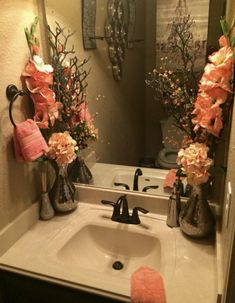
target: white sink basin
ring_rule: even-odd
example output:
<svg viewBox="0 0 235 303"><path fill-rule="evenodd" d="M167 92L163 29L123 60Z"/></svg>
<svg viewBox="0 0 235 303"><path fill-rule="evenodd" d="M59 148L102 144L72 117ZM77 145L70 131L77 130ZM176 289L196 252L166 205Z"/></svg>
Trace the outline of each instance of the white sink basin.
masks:
<svg viewBox="0 0 235 303"><path fill-rule="evenodd" d="M134 270L141 266L148 266L155 269L159 269L161 264L161 247L159 239L151 235L145 235L135 231L130 231L126 225L122 224L115 224L111 227L108 227L96 225L86 225L75 234L61 249L58 253L58 258L62 260L69 267L72 263L73 268L85 268L100 272L112 273L116 274L117 269L113 268L114 263L118 261L123 265L122 272L122 276L129 277Z"/></svg>

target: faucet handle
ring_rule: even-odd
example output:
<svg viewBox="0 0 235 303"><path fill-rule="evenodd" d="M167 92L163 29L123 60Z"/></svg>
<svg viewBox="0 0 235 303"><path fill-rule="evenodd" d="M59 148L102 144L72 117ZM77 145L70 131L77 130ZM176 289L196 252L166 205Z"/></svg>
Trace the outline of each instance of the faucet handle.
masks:
<svg viewBox="0 0 235 303"><path fill-rule="evenodd" d="M114 185L117 186L121 186L125 187L126 190L130 190L130 189L129 185L125 184L126 183L114 182Z"/></svg>
<svg viewBox="0 0 235 303"><path fill-rule="evenodd" d="M142 192L146 192L150 189L156 189L160 187L157 185L148 185L150 186L145 186L142 190Z"/></svg>
<svg viewBox="0 0 235 303"><path fill-rule="evenodd" d="M135 207L133 210L132 215L130 219L131 222L129 223L134 224L140 224L141 222L139 218L139 216L138 211L139 211L145 214L149 212L149 211L143 208L139 207Z"/></svg>
<svg viewBox="0 0 235 303"><path fill-rule="evenodd" d="M123 200L126 200L126 195L123 195L118 198L116 202L114 202L106 200L101 200L101 203L104 204L113 206L113 213L111 219L112 220L118 222L120 222L121 218L120 209L121 211L121 206L123 202Z"/></svg>
<svg viewBox="0 0 235 303"><path fill-rule="evenodd" d="M114 207L115 205L115 203L111 201L105 200L101 200L101 203L105 205L110 205Z"/></svg>

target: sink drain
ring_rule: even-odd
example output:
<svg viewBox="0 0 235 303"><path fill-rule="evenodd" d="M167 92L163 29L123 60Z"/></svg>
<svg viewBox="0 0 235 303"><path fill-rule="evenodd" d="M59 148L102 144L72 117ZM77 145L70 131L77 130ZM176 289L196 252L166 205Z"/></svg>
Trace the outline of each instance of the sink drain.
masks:
<svg viewBox="0 0 235 303"><path fill-rule="evenodd" d="M118 261L115 261L112 266L114 268L112 269L119 270L123 269L124 265L123 266L122 262Z"/></svg>

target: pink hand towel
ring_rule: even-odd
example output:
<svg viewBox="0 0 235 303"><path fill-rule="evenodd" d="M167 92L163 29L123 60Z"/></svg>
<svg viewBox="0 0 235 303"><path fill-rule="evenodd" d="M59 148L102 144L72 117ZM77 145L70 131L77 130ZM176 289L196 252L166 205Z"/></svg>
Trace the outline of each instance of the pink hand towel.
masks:
<svg viewBox="0 0 235 303"><path fill-rule="evenodd" d="M32 119L27 119L27 120L16 125L14 129L13 137L15 154L16 160L19 162L27 162L34 161L45 153L49 150L48 146L39 129L35 121L31 120Z"/></svg>
<svg viewBox="0 0 235 303"><path fill-rule="evenodd" d="M164 184L163 185L164 189L168 189L166 188L172 189L176 180L176 171L175 169L171 169L171 171L170 169L164 181Z"/></svg>
<svg viewBox="0 0 235 303"><path fill-rule="evenodd" d="M141 267L131 275L131 303L166 303L166 299L163 280L160 274L156 271L147 267Z"/></svg>

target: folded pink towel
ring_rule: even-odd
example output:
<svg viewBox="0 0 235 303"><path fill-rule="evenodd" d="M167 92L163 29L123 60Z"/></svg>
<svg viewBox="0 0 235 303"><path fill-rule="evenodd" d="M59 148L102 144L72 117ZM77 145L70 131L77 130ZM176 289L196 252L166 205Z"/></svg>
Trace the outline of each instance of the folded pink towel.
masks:
<svg viewBox="0 0 235 303"><path fill-rule="evenodd" d="M156 271L150 268L146 267L141 267L131 275L131 302L134 303L166 303L166 300L163 280L160 274Z"/></svg>
<svg viewBox="0 0 235 303"><path fill-rule="evenodd" d="M16 125L14 129L13 137L15 154L16 160L19 162L27 162L34 161L48 151L48 146L37 125L36 122L28 118L27 120Z"/></svg>
<svg viewBox="0 0 235 303"><path fill-rule="evenodd" d="M176 180L176 171L175 169L171 169L171 171L170 169L164 181L163 188L164 186L164 189L168 188L172 189Z"/></svg>

